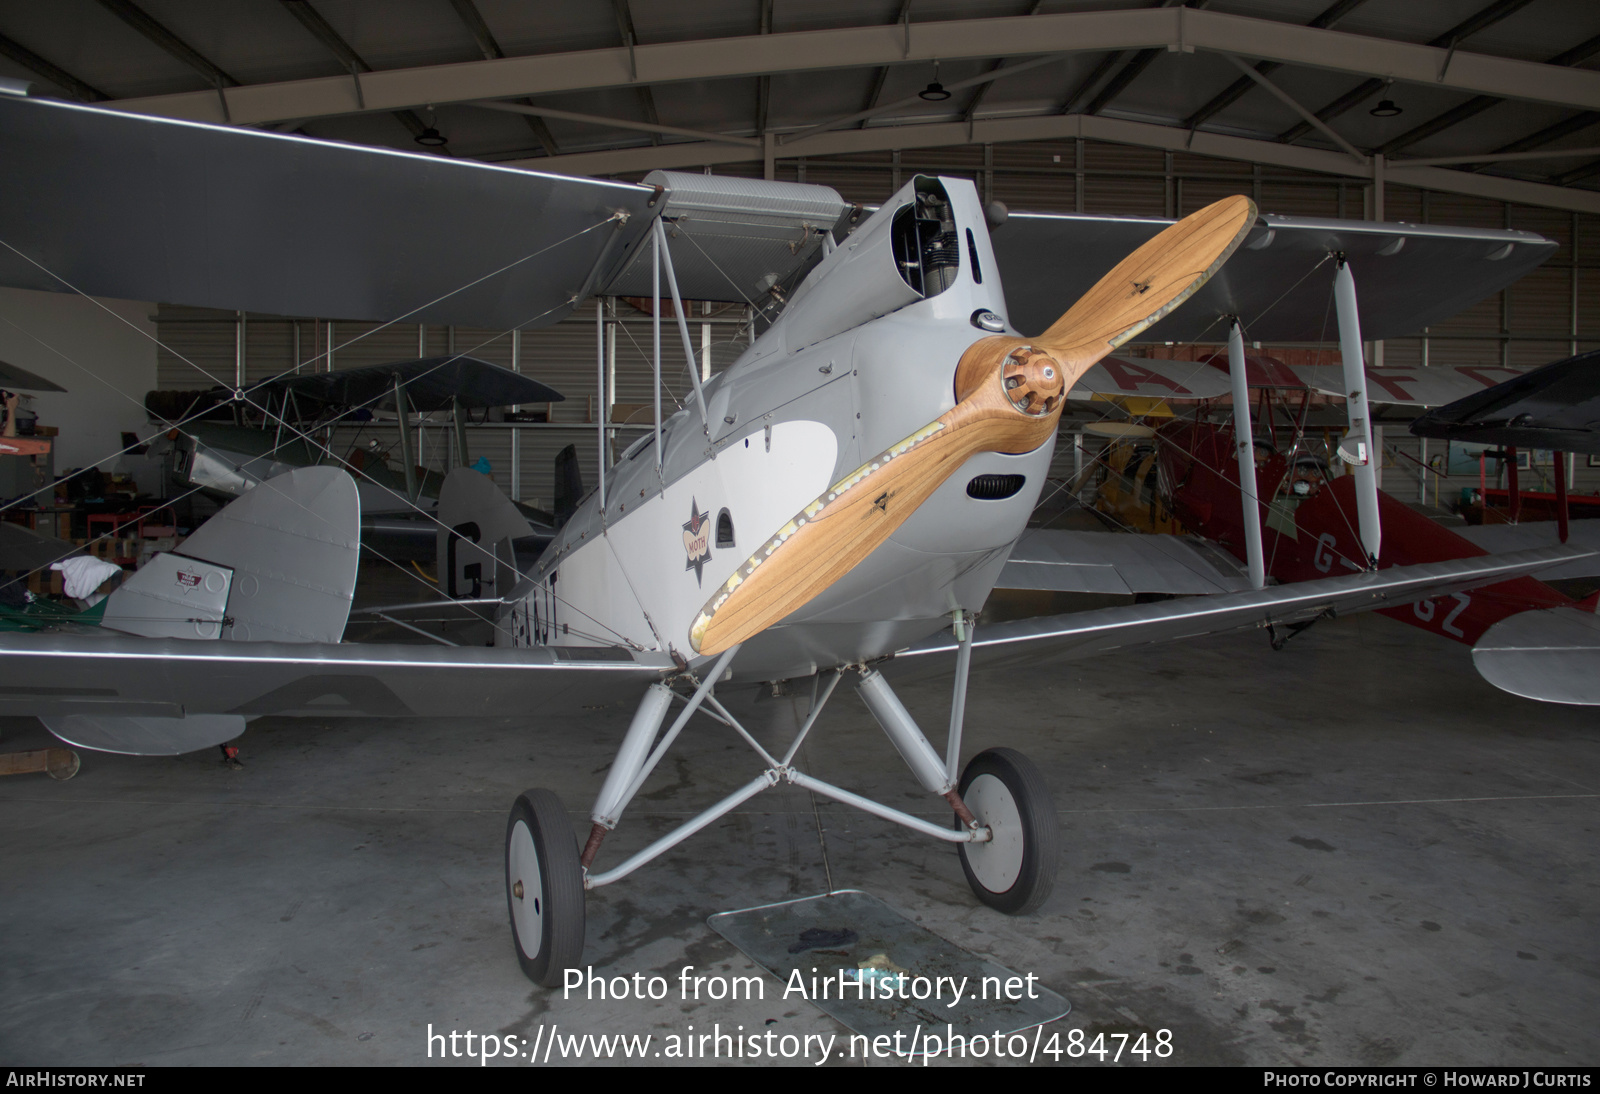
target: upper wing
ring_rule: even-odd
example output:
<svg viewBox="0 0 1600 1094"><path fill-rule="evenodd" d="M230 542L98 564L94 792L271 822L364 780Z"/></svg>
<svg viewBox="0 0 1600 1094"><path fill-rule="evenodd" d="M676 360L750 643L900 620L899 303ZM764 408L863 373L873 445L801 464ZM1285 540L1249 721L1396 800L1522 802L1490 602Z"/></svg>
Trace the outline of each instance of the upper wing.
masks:
<svg viewBox="0 0 1600 1094"><path fill-rule="evenodd" d="M1150 359L1133 360L1115 357L1106 357L1086 371L1076 382L1068 394L1069 398L1082 399L1097 395L1165 399L1212 399L1228 394L1231 387L1227 373L1205 362Z"/></svg>
<svg viewBox="0 0 1600 1094"><path fill-rule="evenodd" d="M1368 402L1376 404L1394 404L1430 407L1447 404L1523 374L1524 370L1489 366L1435 366L1423 368L1392 367L1366 368ZM1323 394L1342 398L1346 397L1342 367L1337 365L1294 366L1293 371L1311 388Z"/></svg>
<svg viewBox="0 0 1600 1094"><path fill-rule="evenodd" d="M1454 313L1513 282L1555 253L1556 244L1536 234L1518 231L1262 216L1248 240L1201 290L1143 336L1151 341L1222 341L1227 334L1221 316L1237 315L1244 324L1247 338L1268 341L1328 341L1336 336L1330 302L1336 265L1326 260L1332 251L1345 254L1356 277L1363 337L1381 339L1409 334ZM1014 213L991 234L1013 325L1024 331L1042 330L1057 317L1060 301L1077 298L1128 253L1173 222L1163 219L1057 214Z"/></svg>
<svg viewBox="0 0 1600 1094"><path fill-rule="evenodd" d="M1538 368L1425 414L1412 423L1412 432L1418 436L1594 454L1600 454L1600 351L1592 351Z"/></svg>
<svg viewBox="0 0 1600 1094"><path fill-rule="evenodd" d="M650 295L651 224L658 216L672 223L667 245L684 298L735 302L768 301L767 289L788 286L818 258L826 233L861 213L829 187L656 171L642 185L539 173L465 160L142 115L57 100L33 99L0 89L0 142L8 151L0 173L0 206L7 212L6 250L0 249L0 285L60 291L72 286L89 294L279 314L440 323L504 329L556 323L592 290L615 295Z"/></svg>
<svg viewBox="0 0 1600 1094"><path fill-rule="evenodd" d="M141 115L0 92L0 140L7 152L0 173L0 206L6 213L0 284L62 292L69 284L88 294L281 314L474 325L499 329L555 322L572 310L599 262L614 266L649 227L653 187L549 175L474 162Z"/></svg>
<svg viewBox="0 0 1600 1094"><path fill-rule="evenodd" d="M449 355L326 372L298 373L275 379L255 388L257 402L269 405L288 391L298 400L343 406L391 409L395 406L394 390L396 383L405 384L407 405L415 412L447 410L456 405L469 409L564 400L564 396L532 378L493 363L465 355Z"/></svg>
<svg viewBox="0 0 1600 1094"><path fill-rule="evenodd" d="M1490 584L1593 553L1586 548L1558 547L1393 568L1215 596L1190 598L1006 622L979 628L973 645L983 649L1084 657L1127 647L1239 630L1289 625L1333 614L1372 610ZM945 634L900 652L899 657L956 649L956 644Z"/></svg>

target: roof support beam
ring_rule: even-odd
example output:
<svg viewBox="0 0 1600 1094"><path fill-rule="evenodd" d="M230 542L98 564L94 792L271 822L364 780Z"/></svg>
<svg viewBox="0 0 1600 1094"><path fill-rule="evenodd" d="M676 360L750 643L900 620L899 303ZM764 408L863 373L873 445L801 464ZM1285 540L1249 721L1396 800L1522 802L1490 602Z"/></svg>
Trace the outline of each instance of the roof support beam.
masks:
<svg viewBox="0 0 1600 1094"><path fill-rule="evenodd" d="M1397 163L1402 166L1453 166L1474 163L1503 162L1574 157L1600 156L1600 147L1584 147L1578 148L1512 153L1486 153L1473 155L1446 157L1433 157L1388 161L1391 167Z"/></svg>
<svg viewBox="0 0 1600 1094"><path fill-rule="evenodd" d="M1098 114L1128 87L1164 50L1158 47L1137 52L1086 108L1085 112L1092 115ZM1202 8L1209 0L1161 0L1159 7L1183 7Z"/></svg>
<svg viewBox="0 0 1600 1094"><path fill-rule="evenodd" d="M107 100L110 96L81 80L11 39L0 34L0 54L65 90L82 102L97 102Z"/></svg>
<svg viewBox="0 0 1600 1094"><path fill-rule="evenodd" d="M505 55L473 0L450 0L463 23L472 35L485 60L503 59ZM525 122L547 154L553 156L559 154L559 149L550 130L541 116L524 115Z"/></svg>
<svg viewBox="0 0 1600 1094"><path fill-rule="evenodd" d="M653 125L659 125L660 121L653 95L648 83L639 83L637 79L637 33L632 18L629 0L613 0L613 8L623 45L627 50L632 80L637 86L638 101L647 121ZM660 144L659 134L652 133L651 141L654 146Z"/></svg>
<svg viewBox="0 0 1600 1094"><path fill-rule="evenodd" d="M212 87L239 87L239 81L218 67L129 0L100 0L101 5L121 19L136 31L180 61L202 75Z"/></svg>
<svg viewBox="0 0 1600 1094"><path fill-rule="evenodd" d="M722 144L729 144L760 149L762 143L759 139L724 135L705 131L645 123L533 105L487 101L478 101L462 104L486 109L537 117L548 117L659 135L673 135Z"/></svg>
<svg viewBox="0 0 1600 1094"><path fill-rule="evenodd" d="M1438 81L1442 83L1457 55L1460 42L1527 5L1532 0L1495 0L1489 5L1432 40L1428 47L1445 49L1446 53L1440 67ZM1317 112L1317 118L1327 121L1344 113L1379 91L1385 85L1385 78L1370 78ZM1302 123L1280 135L1279 140L1291 142L1311 131L1308 123Z"/></svg>
<svg viewBox="0 0 1600 1094"><path fill-rule="evenodd" d="M1243 73L1297 113L1311 125L1343 149L1359 164L1367 164L1368 158L1337 132L1254 68L1230 53L1224 57Z"/></svg>
<svg viewBox="0 0 1600 1094"><path fill-rule="evenodd" d="M281 0L285 8L345 66L350 73L350 82L361 111L367 110L366 95L360 75L373 73L373 69L311 5L308 0ZM415 137L421 135L427 127L411 109L393 110L394 115ZM247 121L235 108L232 112L234 123ZM347 83L340 77L339 83Z"/></svg>
<svg viewBox="0 0 1600 1094"><path fill-rule="evenodd" d="M922 100L920 93L887 104L883 104L858 113L811 126L783 138L784 144L804 139L813 134L834 130L868 118L919 104ZM990 83L998 79L1062 60L1061 55L1048 55L1000 68L945 86L945 91L952 92Z"/></svg>
<svg viewBox="0 0 1600 1094"><path fill-rule="evenodd" d="M1371 168L1358 165L1345 153L1097 116L1048 114L1027 118L1009 118L825 132L785 148L784 156L819 156L902 149L1081 138L1303 170L1366 181L1371 179ZM1436 167L1413 167L1403 164L1385 165L1387 183L1600 215L1600 193ZM725 145L694 142L611 152L586 153L506 164L583 175L602 175L643 172L652 169L752 161L751 153Z"/></svg>
<svg viewBox="0 0 1600 1094"><path fill-rule="evenodd" d="M1195 128L1239 99L1254 86L1254 82L1242 77L1182 121L1185 128ZM1335 0L1334 4L1321 13L1307 25L1316 29L1326 29L1367 0ZM1277 61L1262 61L1257 64L1256 71L1267 76L1281 66Z"/></svg>
<svg viewBox="0 0 1600 1094"><path fill-rule="evenodd" d="M1504 101L1500 97L1480 95L1417 126L1383 145L1376 151L1387 156L1471 118ZM1600 51L1600 34L1549 59L1546 64L1562 66L1574 65Z"/></svg>
<svg viewBox="0 0 1600 1094"><path fill-rule="evenodd" d="M758 78L755 132L758 138L767 132L769 118L771 81L771 74L764 74ZM770 34L772 29L773 0L761 0L759 32L764 35Z"/></svg>
<svg viewBox="0 0 1600 1094"><path fill-rule="evenodd" d="M364 104L358 102L350 78L328 77L230 89L229 100L234 122L249 124L479 99L497 99L640 84L881 66L912 62L1154 48L1241 53L1255 58L1437 86L1444 89L1600 110L1600 72L1528 62L1189 8L1162 8L1127 11L1070 12L999 18L788 32L519 57L375 72L363 76ZM118 106L140 112L207 121L222 121L215 94L199 92L118 101Z"/></svg>
<svg viewBox="0 0 1600 1094"><path fill-rule="evenodd" d="M1064 115L1077 114L1084 99L1116 65L1124 57L1124 51L1112 51L1104 56L1090 73L1069 93L1060 111Z"/></svg>

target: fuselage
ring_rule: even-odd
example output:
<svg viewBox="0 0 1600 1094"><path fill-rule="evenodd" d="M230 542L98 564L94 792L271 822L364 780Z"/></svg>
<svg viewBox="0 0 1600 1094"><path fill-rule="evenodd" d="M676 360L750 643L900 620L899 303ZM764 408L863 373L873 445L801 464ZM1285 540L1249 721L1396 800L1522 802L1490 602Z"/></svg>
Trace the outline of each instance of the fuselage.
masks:
<svg viewBox="0 0 1600 1094"><path fill-rule="evenodd" d="M1327 468L1304 458L1294 466L1278 452L1258 447L1257 456L1264 554L1268 573L1282 582L1306 581L1363 570L1353 476L1327 477ZM1171 488L1170 510L1184 526L1223 545L1242 560L1246 557L1245 534L1232 432L1207 423L1186 423L1163 429L1160 451L1163 476ZM1573 600L1535 578L1524 576L1444 597L1381 611L1384 615L1471 646L1495 623L1519 612L1569 605ZM1487 551L1380 491L1380 516L1383 532L1379 569L1486 555Z"/></svg>
<svg viewBox="0 0 1600 1094"><path fill-rule="evenodd" d="M965 349L1004 322L1005 302L976 190L965 180L915 178L831 252L796 289L784 313L736 362L705 385L706 422L692 400L662 424L659 464L653 433L636 442L608 472L603 510L598 491L590 494L539 561L536 591L512 610L514 640L562 646L627 645L697 661L688 631L707 601L750 555L836 481L954 407L956 367ZM813 600L745 643L733 670L743 679L783 679L884 656L944 626L955 609L981 609L1042 488L1054 446L1053 437L1020 455L987 451L969 459L881 545Z"/></svg>

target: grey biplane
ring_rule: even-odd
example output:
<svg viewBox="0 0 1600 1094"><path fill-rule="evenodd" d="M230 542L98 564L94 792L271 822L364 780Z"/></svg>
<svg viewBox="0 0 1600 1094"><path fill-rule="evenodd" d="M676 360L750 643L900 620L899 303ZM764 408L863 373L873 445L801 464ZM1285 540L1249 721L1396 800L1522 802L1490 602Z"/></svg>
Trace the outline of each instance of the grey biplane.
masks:
<svg viewBox="0 0 1600 1094"><path fill-rule="evenodd" d="M252 385L249 404L234 400L229 389L179 394L179 400L164 399L174 416L189 418L171 448L169 475L178 487L195 487L214 496L232 500L267 479L300 467L332 462L348 467L357 477L363 515L396 514L407 516L435 507L444 475L418 467L412 447L412 414L448 413L457 464L470 465L466 424L472 412L524 403L550 403L564 399L559 393L530 377L465 353L323 372L297 372ZM390 467L384 453L359 446L335 455L314 435L347 419L372 422L381 413L397 427L400 469ZM183 402L191 399L231 412L235 422L217 422L209 415L195 419ZM161 414L152 404L158 392L146 398L151 414Z"/></svg>
<svg viewBox="0 0 1600 1094"><path fill-rule="evenodd" d="M536 709L550 716L628 690L638 702L580 842L554 792L530 789L511 808L505 846L507 901L517 957L532 980L551 985L582 956L585 890L614 883L764 790L786 782L953 844L977 899L1010 914L1037 908L1054 880L1059 832L1043 776L1018 752L993 748L960 765L965 688L972 663L1021 651L1068 656L1398 604L1531 572L1576 555L1561 547L1356 573L1298 584L979 626L976 618L1041 494L1066 391L1113 350L1137 336L1176 341L1228 334L1242 374L1242 339L1319 340L1332 294L1345 349L1416 329L1512 282L1555 250L1532 233L1278 218L1231 197L1178 222L1091 216L999 216L965 179L916 176L874 211L821 186L656 171L642 185L565 177L29 98L18 87L0 96L1 284L263 312L517 328L556 322L595 295L747 302L769 324L734 364L703 383L693 368L684 408L660 414L651 430L620 455L533 565L516 561L520 516L484 477L458 469L439 498L440 559L469 605L493 615L493 647L341 642L355 579L360 507L354 480L334 467L303 468L261 483L110 597L102 625L0 635L9 712L37 715L64 740L125 753L174 753L231 739L256 715L456 716ZM856 688L927 793L947 801L955 823L943 827L813 777L797 765L798 737L780 756L759 747L748 784L625 861L601 869L601 844L697 710L734 722L714 686L811 678L815 692L803 739L843 681ZM891 657L954 657L950 736L941 754L906 710L877 666ZM1371 462L1364 398L1350 398L1349 460ZM1376 508L1362 513L1363 537L1376 555ZM267 411L254 388L236 394Z"/></svg>

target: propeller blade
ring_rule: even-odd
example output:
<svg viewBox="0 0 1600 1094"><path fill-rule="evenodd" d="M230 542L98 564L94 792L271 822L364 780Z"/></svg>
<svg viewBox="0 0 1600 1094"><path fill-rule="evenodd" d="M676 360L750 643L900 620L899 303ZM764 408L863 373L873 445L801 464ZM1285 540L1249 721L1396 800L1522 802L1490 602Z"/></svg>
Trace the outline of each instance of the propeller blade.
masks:
<svg viewBox="0 0 1600 1094"><path fill-rule="evenodd" d="M690 644L698 654L711 657L749 638L803 606L846 574L881 544L967 460L980 452L1024 453L1038 448L1055 433L1065 390L1104 356L1164 317L1202 286L1241 243L1257 216L1253 201L1238 195L1210 205L1166 229L1125 258L1036 340L997 335L976 341L964 352L955 374L956 407L836 482L765 543L711 597L690 628Z"/></svg>

